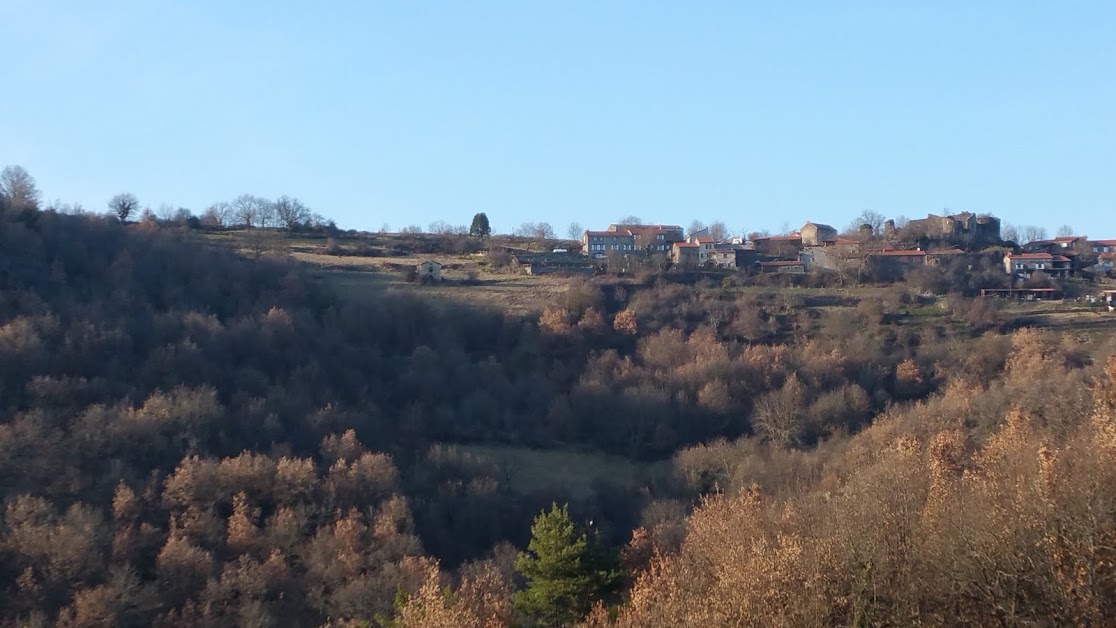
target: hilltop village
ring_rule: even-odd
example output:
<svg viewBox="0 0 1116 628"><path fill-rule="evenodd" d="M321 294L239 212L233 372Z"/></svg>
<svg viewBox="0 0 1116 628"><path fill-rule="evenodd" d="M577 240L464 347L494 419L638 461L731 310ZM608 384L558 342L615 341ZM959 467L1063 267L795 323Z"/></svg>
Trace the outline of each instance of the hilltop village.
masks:
<svg viewBox="0 0 1116 628"><path fill-rule="evenodd" d="M665 268L700 270L734 270L757 274L785 274L834 273L838 276L861 279L901 279L911 270L931 266L958 265L971 270L985 264L997 268L1017 286L1080 275L1103 276L1112 271L1116 255L1116 239L1093 240L1085 236L1070 235L1019 243L1002 236L1000 218L966 212L952 215L933 215L897 225L892 219L840 232L833 226L807 221L798 229L783 235L729 236L709 228L691 229L688 234L680 225L656 224L611 224L604 230L584 230L580 242L580 260L568 249L558 249L551 253L518 255L518 261L532 274L551 272L565 273L608 268L629 268L634 264L650 264Z"/></svg>

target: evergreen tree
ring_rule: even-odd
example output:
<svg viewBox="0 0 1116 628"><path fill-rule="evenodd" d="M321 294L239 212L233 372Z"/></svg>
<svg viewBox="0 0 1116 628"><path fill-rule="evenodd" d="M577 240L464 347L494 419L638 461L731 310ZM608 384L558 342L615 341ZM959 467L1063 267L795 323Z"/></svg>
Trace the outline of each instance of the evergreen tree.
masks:
<svg viewBox="0 0 1116 628"><path fill-rule="evenodd" d="M526 589L515 594L514 603L518 610L542 626L564 626L580 620L587 614L593 602L619 581L619 571L601 550L591 545L585 533L579 531L568 515L568 506L552 505L551 511L538 514L532 526L532 536L527 552L521 552L516 561L516 569L527 581Z"/></svg>
<svg viewBox="0 0 1116 628"><path fill-rule="evenodd" d="M488 238L491 234L491 229L488 217L484 212L479 212L473 217L469 232L470 236L480 238Z"/></svg>

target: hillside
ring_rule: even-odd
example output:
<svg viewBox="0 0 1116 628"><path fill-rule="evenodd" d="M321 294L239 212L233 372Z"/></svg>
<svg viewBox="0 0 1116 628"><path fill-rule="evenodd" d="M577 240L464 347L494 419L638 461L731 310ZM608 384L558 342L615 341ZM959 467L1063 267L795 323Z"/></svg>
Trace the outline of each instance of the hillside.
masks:
<svg viewBox="0 0 1116 628"><path fill-rule="evenodd" d="M1009 305L979 300L922 296L902 286L794 289L670 275L563 279L506 274L462 251L457 275L437 288L404 280L405 267L422 255L323 250L331 243L249 233L202 237L181 229L39 212L0 215L0 492L4 505L0 542L0 616L6 624L117 625L292 625L399 620L401 626L528 622L510 601L516 587L515 548L526 548L534 516L553 502L568 502L573 519L591 526L593 543L623 559L623 587L601 594L624 625L948 623L953 612L974 622L1106 623L1113 615L1107 539L1116 515L1107 491L1107 426L1114 410L1103 362L1116 350L1106 319L1062 304ZM975 498L997 517L971 521L958 514ZM738 565L717 563L717 543L726 543ZM979 543L981 561L962 560L964 543ZM1022 319L1050 327L1014 332ZM920 573L932 573L934 586L917 587ZM1045 485L1081 488L1043 494ZM1018 545L991 541L1018 533ZM1007 610L990 601L1017 599Z"/></svg>

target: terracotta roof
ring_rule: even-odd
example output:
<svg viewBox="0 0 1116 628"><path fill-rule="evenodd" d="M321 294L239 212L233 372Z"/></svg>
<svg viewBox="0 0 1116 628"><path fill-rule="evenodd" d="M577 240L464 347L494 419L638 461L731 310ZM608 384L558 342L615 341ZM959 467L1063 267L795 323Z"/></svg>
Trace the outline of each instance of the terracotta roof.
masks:
<svg viewBox="0 0 1116 628"><path fill-rule="evenodd" d="M958 248L951 248L953 249L935 250L926 252L929 255L962 255L966 253Z"/></svg>
<svg viewBox="0 0 1116 628"><path fill-rule="evenodd" d="M1048 253L1023 253L1021 254L1009 254L1007 258L1014 260L1053 260L1053 256Z"/></svg>
<svg viewBox="0 0 1116 628"><path fill-rule="evenodd" d="M677 242L673 244L676 248L699 248L700 244L694 243Z"/></svg>
<svg viewBox="0 0 1116 628"><path fill-rule="evenodd" d="M1094 241L1090 241L1090 244L1094 245L1105 246L1116 246L1116 240L1096 240Z"/></svg>
<svg viewBox="0 0 1116 628"><path fill-rule="evenodd" d="M1054 238L1053 242L1059 242L1057 243L1066 242L1072 242L1085 237L1083 236L1062 236Z"/></svg>
<svg viewBox="0 0 1116 628"><path fill-rule="evenodd" d="M1069 258L1061 255L1058 255L1053 257L1053 261L1058 262L1068 262L1073 261Z"/></svg>
<svg viewBox="0 0 1116 628"><path fill-rule="evenodd" d="M711 237L704 236L700 236L696 238L698 243L715 243L715 239Z"/></svg>

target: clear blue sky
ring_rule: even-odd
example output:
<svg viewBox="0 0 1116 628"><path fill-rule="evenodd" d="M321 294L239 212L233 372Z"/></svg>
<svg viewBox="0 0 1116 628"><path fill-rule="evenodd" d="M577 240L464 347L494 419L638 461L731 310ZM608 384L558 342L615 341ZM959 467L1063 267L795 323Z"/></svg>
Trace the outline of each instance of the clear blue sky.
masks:
<svg viewBox="0 0 1116 628"><path fill-rule="evenodd" d="M1067 223L1093 237L1116 237L1116 3L1102 1L782 2L520 1L278 2L0 0L0 38L5 46L4 95L0 100L0 162L24 165L46 196L100 210L114 193L128 190L153 207L165 202L201 211L210 203L243 194L295 195L343 227L374 229L444 221L466 225L475 211L486 211L498 232L526 221L549 221L561 235L571 221L597 228L631 213L655 222L725 221L733 231L796 227L807 219L844 227L863 209L915 218L945 209L995 213L1007 222L1056 228Z"/></svg>

